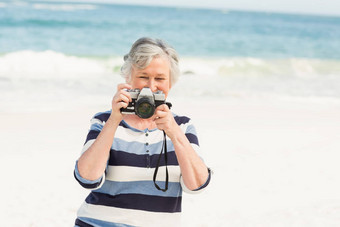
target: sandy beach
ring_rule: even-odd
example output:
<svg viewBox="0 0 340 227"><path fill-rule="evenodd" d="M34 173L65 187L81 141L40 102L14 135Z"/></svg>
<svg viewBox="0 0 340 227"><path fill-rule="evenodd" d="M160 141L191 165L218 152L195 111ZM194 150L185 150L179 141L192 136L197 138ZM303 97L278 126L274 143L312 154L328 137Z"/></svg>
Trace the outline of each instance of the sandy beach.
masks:
<svg viewBox="0 0 340 227"><path fill-rule="evenodd" d="M339 176L340 168L338 164L340 144L340 102L322 102L303 100L299 101L266 99L261 100L243 99L205 100L190 101L190 107L186 99L174 99L174 112L191 116L195 121L206 163L215 171L209 188L201 194L195 195L183 194L183 226L340 226L340 181ZM89 125L89 119L96 112L107 109L106 105L65 110L6 113L0 113L0 131L2 152L0 152L0 168L3 184L2 190L3 198L1 209L3 226L72 226L76 215L76 211L88 193L73 179L73 167L82 147Z"/></svg>

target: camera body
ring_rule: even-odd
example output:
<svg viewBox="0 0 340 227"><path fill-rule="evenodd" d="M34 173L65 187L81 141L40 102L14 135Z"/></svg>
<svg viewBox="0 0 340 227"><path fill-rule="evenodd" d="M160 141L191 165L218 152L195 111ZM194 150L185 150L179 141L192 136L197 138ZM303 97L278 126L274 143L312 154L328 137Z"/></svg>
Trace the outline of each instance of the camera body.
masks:
<svg viewBox="0 0 340 227"><path fill-rule="evenodd" d="M121 108L121 113L126 114L135 114L141 118L145 119L149 118L154 115L155 110L159 105L166 104L171 108L171 103L166 103L165 100L165 94L161 91L152 92L150 88L145 87L141 90L139 89L135 89L127 90L130 94L132 100L133 101L128 104L127 108Z"/></svg>

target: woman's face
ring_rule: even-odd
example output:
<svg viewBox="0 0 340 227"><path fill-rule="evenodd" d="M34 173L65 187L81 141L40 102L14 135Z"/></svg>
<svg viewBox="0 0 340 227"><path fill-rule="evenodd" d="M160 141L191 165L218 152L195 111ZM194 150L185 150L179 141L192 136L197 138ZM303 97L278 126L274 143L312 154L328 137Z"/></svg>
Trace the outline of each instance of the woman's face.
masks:
<svg viewBox="0 0 340 227"><path fill-rule="evenodd" d="M141 89L145 87L149 87L152 91L152 92L161 91L165 94L165 97L167 97L171 87L170 78L170 69L169 62L166 58L160 57L155 57L150 63L147 67L143 69L139 69L134 66L132 70L131 81L127 81L134 89L136 88Z"/></svg>

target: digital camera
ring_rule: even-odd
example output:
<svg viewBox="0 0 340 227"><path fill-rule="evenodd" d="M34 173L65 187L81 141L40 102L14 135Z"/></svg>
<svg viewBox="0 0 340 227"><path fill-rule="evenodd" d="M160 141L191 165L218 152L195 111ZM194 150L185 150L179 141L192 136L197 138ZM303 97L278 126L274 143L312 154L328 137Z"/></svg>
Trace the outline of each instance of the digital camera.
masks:
<svg viewBox="0 0 340 227"><path fill-rule="evenodd" d="M127 108L121 108L121 113L126 114L135 114L141 118L146 119L150 118L154 114L155 110L158 106L163 104L167 104L170 109L171 107L171 103L165 102L165 95L162 91L152 92L150 88L145 87L141 91L140 89L136 89L126 90L129 92L133 102L129 102Z"/></svg>

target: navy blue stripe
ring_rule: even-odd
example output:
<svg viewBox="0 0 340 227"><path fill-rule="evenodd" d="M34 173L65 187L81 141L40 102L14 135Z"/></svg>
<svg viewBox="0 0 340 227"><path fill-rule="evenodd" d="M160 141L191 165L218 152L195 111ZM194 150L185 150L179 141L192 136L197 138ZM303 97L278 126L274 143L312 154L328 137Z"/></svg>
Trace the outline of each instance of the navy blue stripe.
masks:
<svg viewBox="0 0 340 227"><path fill-rule="evenodd" d="M124 128L129 128L129 126L123 121L121 121L119 125L120 126Z"/></svg>
<svg viewBox="0 0 340 227"><path fill-rule="evenodd" d="M97 183L92 184L88 184L84 183L77 178L76 175L75 170L74 172L74 176L75 178L81 186L87 189L93 189L98 187L101 183L103 179L101 179L101 181Z"/></svg>
<svg viewBox="0 0 340 227"><path fill-rule="evenodd" d="M96 115L93 117L103 122L106 122L110 116L111 115L111 111L106 111L108 112L103 112ZM190 118L189 118L185 116L175 116L174 118L178 125L184 124L190 121Z"/></svg>
<svg viewBox="0 0 340 227"><path fill-rule="evenodd" d="M142 155L139 155L122 151L111 150L110 155L109 161L109 165L114 166L127 166L142 167L146 167L155 168L156 167L159 156L159 154L151 155L146 154ZM176 155L174 151L168 151L168 165L171 166L173 165L177 167L178 163ZM160 166L164 166L165 164L164 155L164 151L163 153L160 162Z"/></svg>
<svg viewBox="0 0 340 227"><path fill-rule="evenodd" d="M86 144L89 140L96 139L98 136L100 132L101 131L91 130L90 130L87 135L86 140L84 144Z"/></svg>
<svg viewBox="0 0 340 227"><path fill-rule="evenodd" d="M179 125L188 123L190 120L190 118L183 116L175 116L174 118L177 124Z"/></svg>
<svg viewBox="0 0 340 227"><path fill-rule="evenodd" d="M108 112L104 112L94 116L93 118L100 120L102 122L106 122L109 118L111 114L111 111L106 111ZM125 128L129 128L129 126L125 123L123 122L125 121L121 121L119 125L120 126L124 127Z"/></svg>
<svg viewBox="0 0 340 227"><path fill-rule="evenodd" d="M93 225L88 224L84 222L77 218L75 222L75 225L81 227L93 227Z"/></svg>
<svg viewBox="0 0 340 227"><path fill-rule="evenodd" d="M87 227L91 226L102 227L133 227L133 226L125 224L119 223L109 222L96 219L84 217L78 217L78 222L81 224L80 227ZM77 225L77 220L76 223Z"/></svg>
<svg viewBox="0 0 340 227"><path fill-rule="evenodd" d="M101 205L115 207L120 208L142 210L146 211L159 212L166 212L170 213L177 212L181 212L181 197L164 197L147 195L137 194L123 194L112 196L107 194L95 192L91 192L89 196L86 198L86 202L90 204L97 205Z"/></svg>
<svg viewBox="0 0 340 227"><path fill-rule="evenodd" d="M111 115L111 111L109 112L104 112L94 116L94 118L99 120L103 122L106 122L110 116Z"/></svg>
<svg viewBox="0 0 340 227"><path fill-rule="evenodd" d="M196 135L191 133L187 133L185 134L190 143L191 143L195 144L199 146L199 144L198 139Z"/></svg>
<svg viewBox="0 0 340 227"><path fill-rule="evenodd" d="M101 131L94 130L90 130L87 135L87 136L86 140L84 144L90 140L95 139L97 138ZM121 122L119 125L125 128L127 127Z"/></svg>
<svg viewBox="0 0 340 227"><path fill-rule="evenodd" d="M102 122L106 122L109 118L111 114L111 111L106 111L108 112L99 113L99 114L94 116L93 118L100 120ZM124 123L122 120L119 125L120 126L125 127L123 128L127 128L129 127L125 124Z"/></svg>

